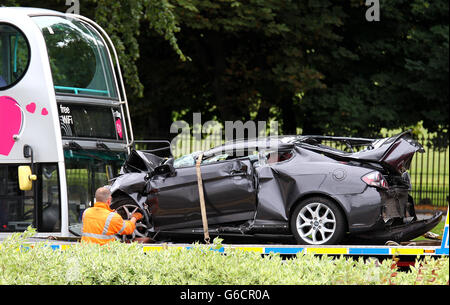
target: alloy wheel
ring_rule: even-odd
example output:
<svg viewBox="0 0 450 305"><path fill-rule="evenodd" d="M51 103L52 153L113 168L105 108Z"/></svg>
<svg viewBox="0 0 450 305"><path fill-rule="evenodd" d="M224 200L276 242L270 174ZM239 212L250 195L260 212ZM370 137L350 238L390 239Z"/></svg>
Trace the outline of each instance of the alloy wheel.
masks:
<svg viewBox="0 0 450 305"><path fill-rule="evenodd" d="M132 234L130 235L123 235L119 237L125 242L128 241L131 241L137 238L147 237L146 233L147 231L147 227L142 221L138 221L137 223L136 221L136 228ZM129 220L131 219L133 214L137 212L143 213L142 212L138 206L131 204L124 204L126 205L119 206L116 210L116 212L120 215L121 215L124 220Z"/></svg>
<svg viewBox="0 0 450 305"><path fill-rule="evenodd" d="M298 233L303 240L310 244L318 245L319 244L323 244L330 240L336 231L336 217L332 210L327 205L317 202L312 202L303 207L298 214L296 221L296 226Z"/></svg>

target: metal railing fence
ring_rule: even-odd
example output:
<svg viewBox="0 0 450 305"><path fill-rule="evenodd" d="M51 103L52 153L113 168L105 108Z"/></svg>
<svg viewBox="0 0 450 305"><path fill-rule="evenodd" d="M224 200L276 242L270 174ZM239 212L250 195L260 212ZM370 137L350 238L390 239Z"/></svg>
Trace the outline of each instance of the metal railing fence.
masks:
<svg viewBox="0 0 450 305"><path fill-rule="evenodd" d="M412 162L410 171L411 181L413 186L412 195L416 204L439 206L448 206L449 202L449 147L440 147L439 143L434 143L433 138L425 136L420 136L417 140L425 149L425 153L421 154L416 154Z"/></svg>

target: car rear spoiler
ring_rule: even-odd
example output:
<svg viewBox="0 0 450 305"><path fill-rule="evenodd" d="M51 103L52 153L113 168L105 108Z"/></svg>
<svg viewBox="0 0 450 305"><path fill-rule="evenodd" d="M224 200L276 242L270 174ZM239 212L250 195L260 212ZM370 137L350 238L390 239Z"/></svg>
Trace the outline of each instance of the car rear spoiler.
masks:
<svg viewBox="0 0 450 305"><path fill-rule="evenodd" d="M354 161L380 164L388 169L401 172L405 169L409 169L410 163L412 158L417 151L422 153L425 151L421 144L412 139L412 134L411 129L394 136L380 139L357 138L343 137L311 136L301 136L297 138L296 143L299 146L325 155L340 161ZM321 143L325 140L342 142L349 148L350 152L337 149ZM355 151L356 146L366 146L364 150Z"/></svg>
<svg viewBox="0 0 450 305"><path fill-rule="evenodd" d="M354 148L357 146L361 146L370 145L377 139L361 138L345 137L323 136L300 136L297 141L301 143L304 143L308 144L315 145L321 144L322 141L327 141L340 142L346 145L351 151L351 152L355 152Z"/></svg>

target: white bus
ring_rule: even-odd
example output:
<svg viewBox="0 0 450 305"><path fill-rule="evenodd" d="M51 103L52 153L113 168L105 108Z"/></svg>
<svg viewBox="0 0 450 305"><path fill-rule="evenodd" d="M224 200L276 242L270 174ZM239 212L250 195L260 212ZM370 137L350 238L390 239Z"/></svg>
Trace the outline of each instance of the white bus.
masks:
<svg viewBox="0 0 450 305"><path fill-rule="evenodd" d="M69 237L79 234L81 225L81 215L91 201L97 187L108 184L108 180L117 175L134 142L125 90L116 51L105 31L94 22L82 16L32 8L12 8L0 7L0 237L15 232L23 232L30 225L37 229L37 236Z"/></svg>

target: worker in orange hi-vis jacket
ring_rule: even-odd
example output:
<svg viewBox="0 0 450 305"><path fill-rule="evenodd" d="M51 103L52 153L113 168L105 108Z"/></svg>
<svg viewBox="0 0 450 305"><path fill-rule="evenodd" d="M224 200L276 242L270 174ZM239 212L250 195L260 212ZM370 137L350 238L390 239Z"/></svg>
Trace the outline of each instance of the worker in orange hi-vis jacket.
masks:
<svg viewBox="0 0 450 305"><path fill-rule="evenodd" d="M106 187L102 187L97 190L95 196L96 200L94 207L88 208L83 214L82 242L96 243L97 244L104 245L116 239L115 234L123 235L129 235L133 233L136 227L136 222L144 217L141 213L133 213L131 220L124 220L120 215L110 208L111 201L112 199L110 190Z"/></svg>

